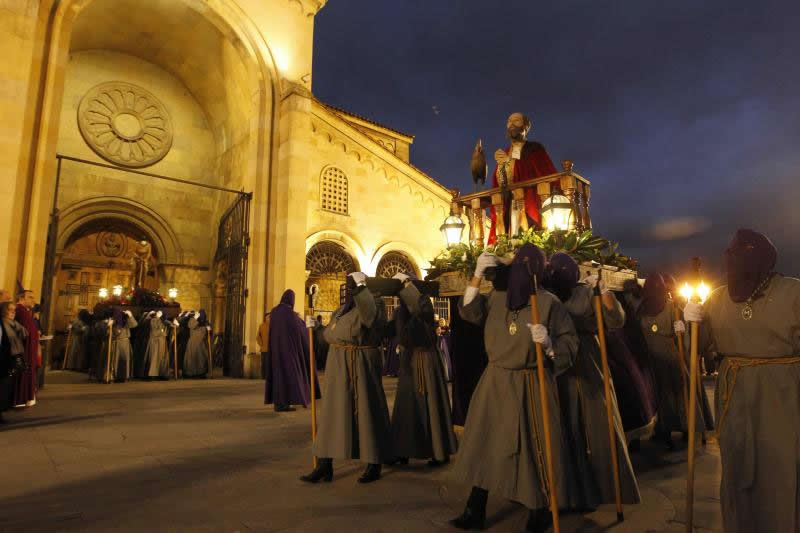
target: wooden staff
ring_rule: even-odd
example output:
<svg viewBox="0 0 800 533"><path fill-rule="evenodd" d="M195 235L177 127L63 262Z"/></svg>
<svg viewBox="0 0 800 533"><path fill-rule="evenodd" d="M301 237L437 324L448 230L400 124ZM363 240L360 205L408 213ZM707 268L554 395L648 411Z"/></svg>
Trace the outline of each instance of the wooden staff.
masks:
<svg viewBox="0 0 800 533"><path fill-rule="evenodd" d="M541 344L535 343L536 354L537 358L537 372L539 383L540 402L542 411L547 469L549 480L548 488L549 492L550 507L553 519L553 529L554 533L560 533L559 520L559 515L552 454L548 399L546 392L546 384L544 370L543 350ZM533 291L530 297L531 317L533 325L540 324L540 319L536 296L537 284L536 276L532 274L533 286ZM530 414L535 417L535 412Z"/></svg>
<svg viewBox="0 0 800 533"><path fill-rule="evenodd" d="M314 355L313 332L313 328L309 327L308 330L309 337L310 369L311 413L312 439L312 464L315 469L317 465L316 457L313 453L313 445L316 441L317 427L316 417L315 380L315 364Z"/></svg>
<svg viewBox="0 0 800 533"><path fill-rule="evenodd" d="M694 486L695 460L695 431L696 419L697 385L698 378L697 371L698 343L698 329L699 324L696 322L691 322L691 338L689 408L688 429L689 433L688 444L688 461L687 492L687 532L692 533L693 529L693 509L694 499L693 492Z"/></svg>
<svg viewBox="0 0 800 533"><path fill-rule="evenodd" d="M108 334L108 339L107 358L106 373L105 375L107 384L110 380L110 366L112 343L113 321L109 323Z"/></svg>
<svg viewBox="0 0 800 533"><path fill-rule="evenodd" d="M684 370L686 367L686 362L684 340L684 334L676 332L679 358L679 367L682 385L685 409L687 420L689 411L688 405L689 403L689 395ZM682 319L676 300L673 297L673 321L679 321Z"/></svg>
<svg viewBox="0 0 800 533"><path fill-rule="evenodd" d="M177 331L178 327L174 323L172 324L173 330L173 348L174 376L177 381L178 379L178 374L177 341Z"/></svg>
<svg viewBox="0 0 800 533"><path fill-rule="evenodd" d="M68 337L66 342L65 353L63 362L62 367L62 371L65 370L67 361L69 354L70 344L72 333L72 327L68 328Z"/></svg>
<svg viewBox="0 0 800 533"><path fill-rule="evenodd" d="M621 494L621 487L617 451L616 433L614 425L614 421L612 407L612 400L606 340L600 288L600 274L598 274L598 281L594 291L594 304L601 356L603 376L604 376L604 387L610 450L611 454L615 495L617 515L617 520L620 522L624 521L624 517Z"/></svg>
<svg viewBox="0 0 800 533"><path fill-rule="evenodd" d="M210 330L207 326L207 334L208 356L208 376L209 378L213 377L212 358L211 351L211 347Z"/></svg>

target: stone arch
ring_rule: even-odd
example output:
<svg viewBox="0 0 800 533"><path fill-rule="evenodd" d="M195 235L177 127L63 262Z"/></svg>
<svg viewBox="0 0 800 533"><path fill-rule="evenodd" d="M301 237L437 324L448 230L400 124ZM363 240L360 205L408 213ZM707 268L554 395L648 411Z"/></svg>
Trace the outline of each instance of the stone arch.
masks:
<svg viewBox="0 0 800 533"><path fill-rule="evenodd" d="M328 320L332 312L339 308L343 285L348 274L360 270L358 259L343 245L332 240L321 240L310 246L306 254L306 294L313 290L314 294L310 298L306 298L306 308L313 307L314 313L322 315L324 322Z"/></svg>
<svg viewBox="0 0 800 533"><path fill-rule="evenodd" d="M73 234L88 223L101 220L117 220L131 224L141 229L148 237L162 263L179 264L183 262L183 254L177 237L167 221L160 215L146 206L135 201L119 197L96 197L77 202L62 210L60 214L59 230L56 247L57 253L63 252Z"/></svg>
<svg viewBox="0 0 800 533"><path fill-rule="evenodd" d="M266 308L268 285L265 277L261 275L267 263L267 252L274 237L270 229L270 198L271 182L278 169L277 149L280 135L277 110L285 81L280 77L275 54L260 30L237 3L231 0L179 0L212 24L230 41L243 63L247 75L246 90L251 102L250 139L247 147L248 171L243 177L248 183L242 186L260 196L250 213L250 227L257 228L250 245L247 279L250 294L245 319L245 338L254 339L262 310ZM27 134L32 149L20 157L19 168L30 184L27 218L28 222L20 249L22 259L18 268L25 286L41 287L45 269L45 246L38 244L46 241L55 188L56 156L65 79L73 30L81 11L94 2L108 2L108 0L40 0L39 7L38 43L45 43L33 55L42 63L33 66L33 71L41 74L32 85L27 98L28 111L26 117L33 125Z"/></svg>
<svg viewBox="0 0 800 533"><path fill-rule="evenodd" d="M429 263L416 249L406 242L398 241L389 241L378 247L370 260L370 268L372 272L376 273L381 260L384 256L390 253L400 253L408 258L415 268L415 272L420 279L426 274L426 270Z"/></svg>
<svg viewBox="0 0 800 533"><path fill-rule="evenodd" d="M388 251L379 259L376 269L376 276L389 278L398 273L403 273L412 272L418 279L420 276L420 271L416 264L406 253L395 251Z"/></svg>
<svg viewBox="0 0 800 533"><path fill-rule="evenodd" d="M323 230L311 234L306 239L306 245L305 250L307 254L314 245L324 241L331 241L341 246L353 256L358 266L364 265L365 254L363 248L358 241L349 235L339 230Z"/></svg>

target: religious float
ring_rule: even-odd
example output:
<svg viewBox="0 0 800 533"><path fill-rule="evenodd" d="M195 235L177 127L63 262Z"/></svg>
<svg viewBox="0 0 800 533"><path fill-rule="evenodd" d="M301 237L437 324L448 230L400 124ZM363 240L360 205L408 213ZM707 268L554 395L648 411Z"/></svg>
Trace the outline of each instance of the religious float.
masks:
<svg viewBox="0 0 800 533"><path fill-rule="evenodd" d="M93 310L94 316L99 316L107 309L119 308L125 311L131 311L134 317L139 317L143 313L149 311L162 311L164 318L170 320L177 317L181 310L179 302L166 300L159 292L140 287L131 289L117 286L112 289L112 294L108 294L106 289L101 289L101 301L96 304Z"/></svg>
<svg viewBox="0 0 800 533"><path fill-rule="evenodd" d="M610 290L621 291L626 280L637 280L637 262L620 253L617 244L593 233L589 209L591 182L575 172L571 161L563 161L561 172L529 180L520 181L463 195L456 190L451 204L451 214L440 227L447 246L431 263L426 279L439 281L439 296L461 296L473 272L478 256L485 251L509 260L522 245L532 243L543 249L548 257L557 252L567 252L579 263L582 275L599 274ZM522 202L529 190L537 196L541 207L541 220L543 229L521 227L514 236L508 235L503 220L503 213L510 195L512 201ZM493 209L496 214L495 241L487 245L489 216L486 211ZM466 215L468 222L468 242L463 242L463 231L467 225L463 222L462 215ZM486 293L491 287L491 282L484 279L481 290Z"/></svg>

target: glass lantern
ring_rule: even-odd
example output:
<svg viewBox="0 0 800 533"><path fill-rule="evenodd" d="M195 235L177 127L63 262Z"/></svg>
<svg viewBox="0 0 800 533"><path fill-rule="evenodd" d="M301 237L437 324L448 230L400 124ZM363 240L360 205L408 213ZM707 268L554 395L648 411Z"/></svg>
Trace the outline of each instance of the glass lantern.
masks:
<svg viewBox="0 0 800 533"><path fill-rule="evenodd" d="M98 292L99 297L104 300L108 298L108 289L106 288L100 288Z"/></svg>
<svg viewBox="0 0 800 533"><path fill-rule="evenodd" d="M574 222L573 217L574 214L573 206L568 197L561 194L553 194L543 201L541 211L543 228L549 231L565 231L570 230Z"/></svg>
<svg viewBox="0 0 800 533"><path fill-rule="evenodd" d="M174 302L175 300L178 296L178 292L177 288L172 288L168 289L168 297Z"/></svg>
<svg viewBox="0 0 800 533"><path fill-rule="evenodd" d="M115 285L112 289L112 293L115 297L119 297L121 296L123 291L123 287L120 285Z"/></svg>
<svg viewBox="0 0 800 533"><path fill-rule="evenodd" d="M460 243L465 224L460 217L452 214L446 218L444 222L440 227L445 244L448 249Z"/></svg>

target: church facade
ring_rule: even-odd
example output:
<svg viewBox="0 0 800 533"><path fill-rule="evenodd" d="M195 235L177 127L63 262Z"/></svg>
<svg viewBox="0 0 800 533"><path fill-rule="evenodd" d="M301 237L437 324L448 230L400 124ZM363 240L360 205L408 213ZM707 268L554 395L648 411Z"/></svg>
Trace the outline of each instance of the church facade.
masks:
<svg viewBox="0 0 800 533"><path fill-rule="evenodd" d="M380 276L408 269L420 276L443 245L438 228L448 213L452 192L410 164L412 136L317 100L312 93L311 73L314 18L325 0L9 0L0 15L0 43L8 53L2 64L5 89L0 96L3 117L0 157L2 218L0 240L9 248L0 263L0 287L12 290L19 282L48 304L47 328L58 333L80 309L93 308L101 288L131 287L137 254L150 250L143 286L165 294L174 287L183 309L207 308L217 331L240 330L242 355L238 375L255 366L257 328L264 313L276 304L287 287L314 298L297 298L297 311L327 314L336 307L340 282L353 269Z"/></svg>

